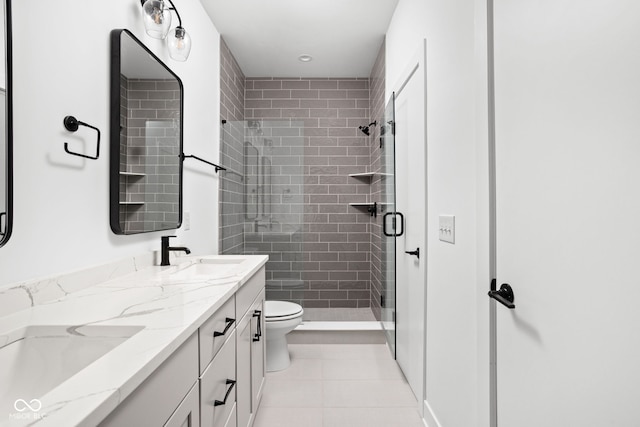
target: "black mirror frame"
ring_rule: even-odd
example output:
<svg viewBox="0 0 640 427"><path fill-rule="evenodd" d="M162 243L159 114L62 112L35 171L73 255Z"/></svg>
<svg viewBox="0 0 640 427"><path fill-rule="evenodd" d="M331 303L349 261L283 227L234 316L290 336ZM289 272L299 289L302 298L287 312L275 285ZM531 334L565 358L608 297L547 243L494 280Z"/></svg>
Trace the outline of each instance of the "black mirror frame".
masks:
<svg viewBox="0 0 640 427"><path fill-rule="evenodd" d="M110 225L113 232L119 235L128 235L177 229L181 226L183 219L183 160L182 156L183 150L183 85L181 79L161 60L127 29L113 29L111 33L110 107ZM119 188L120 124L120 81L121 59L121 46L120 41L122 33L126 33L160 65L176 79L179 85L181 94L180 99L179 161L179 204L178 221L175 227L137 232L133 233L123 231L120 223L119 196Z"/></svg>
<svg viewBox="0 0 640 427"><path fill-rule="evenodd" d="M4 245L9 239L12 233L13 215L13 131L12 74L12 30L11 7L11 0L5 0L5 59L6 81L5 135L6 155L6 175L5 179L6 185L6 209L4 217L4 229L0 229L0 247ZM0 227L2 227L2 221L0 221Z"/></svg>

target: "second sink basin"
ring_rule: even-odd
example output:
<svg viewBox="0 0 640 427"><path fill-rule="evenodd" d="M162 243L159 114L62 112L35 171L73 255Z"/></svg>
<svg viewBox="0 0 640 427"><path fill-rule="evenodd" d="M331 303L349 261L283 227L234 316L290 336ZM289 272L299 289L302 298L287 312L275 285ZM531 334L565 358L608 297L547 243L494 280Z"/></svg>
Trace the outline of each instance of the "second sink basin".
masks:
<svg viewBox="0 0 640 427"><path fill-rule="evenodd" d="M0 338L0 411L3 415L25 409L25 402L29 403L31 410L37 412L39 403L38 399L143 329L138 326L104 326L100 325L84 326L34 325L4 334Z"/></svg>
<svg viewBox="0 0 640 427"><path fill-rule="evenodd" d="M178 266L177 270L170 274L170 280L175 281L183 281L187 282L192 281L220 280L232 277L240 273L239 265L245 261L245 258L202 258L197 260L192 263L185 266Z"/></svg>

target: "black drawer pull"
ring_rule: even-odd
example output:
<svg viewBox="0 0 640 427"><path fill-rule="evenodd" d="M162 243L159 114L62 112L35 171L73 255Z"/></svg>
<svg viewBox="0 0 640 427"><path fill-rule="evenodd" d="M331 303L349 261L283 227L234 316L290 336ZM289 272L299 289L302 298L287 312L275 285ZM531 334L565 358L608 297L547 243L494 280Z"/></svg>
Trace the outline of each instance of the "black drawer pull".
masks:
<svg viewBox="0 0 640 427"><path fill-rule="evenodd" d="M214 401L214 406L218 406L225 405L228 398L232 390L236 383L236 381L235 380L227 379L226 381L226 385L230 385L230 386L227 390L223 401L217 400Z"/></svg>
<svg viewBox="0 0 640 427"><path fill-rule="evenodd" d="M213 336L216 337L225 335L233 324L234 324L235 320L235 319L226 317L228 318L225 319L226 325L223 331L222 332L216 331L215 330Z"/></svg>
<svg viewBox="0 0 640 427"><path fill-rule="evenodd" d="M258 318L257 327L257 331L254 335L253 340L253 342L259 342L262 335L261 328L261 319L262 311L260 310L254 310L253 317L257 317Z"/></svg>

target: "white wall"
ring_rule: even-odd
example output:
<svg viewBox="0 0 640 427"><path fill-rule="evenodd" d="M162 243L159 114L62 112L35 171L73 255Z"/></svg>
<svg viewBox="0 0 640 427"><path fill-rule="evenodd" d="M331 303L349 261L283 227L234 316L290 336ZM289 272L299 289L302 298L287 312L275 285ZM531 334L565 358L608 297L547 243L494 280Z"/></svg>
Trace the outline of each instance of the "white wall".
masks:
<svg viewBox="0 0 640 427"><path fill-rule="evenodd" d="M424 37L427 41L427 176L428 218L427 267L426 398L434 416L443 427L460 427L488 425L488 299L488 267L486 135L486 80L483 68L486 64L486 23L484 2L475 0L400 0L386 35L387 99L400 74ZM438 214L453 214L456 218L456 244L452 245L438 241ZM435 425L431 415L427 414L424 419Z"/></svg>
<svg viewBox="0 0 640 427"><path fill-rule="evenodd" d="M13 1L14 83L14 171L15 183L13 235L5 247L0 248L0 285L72 270L158 249L162 234L178 234L175 243L184 243L196 253L217 253L217 192L218 178L209 167L191 160L185 162L184 187L184 210L191 213L191 230L117 237L109 228L109 106L110 30L117 28L127 28L180 76L184 85L184 151L214 161L218 160L219 110L219 35L198 0L183 0L178 3L184 27L192 35L193 47L188 61L183 63L169 59L163 42L146 36L140 17L139 0L123 0L105 3L94 0L60 0L53 2L34 0ZM62 144L71 136L63 127L62 120L67 114L101 128L102 132L101 158L97 161L85 160L67 155ZM76 135L86 135L87 151L91 151L95 133L81 129Z"/></svg>

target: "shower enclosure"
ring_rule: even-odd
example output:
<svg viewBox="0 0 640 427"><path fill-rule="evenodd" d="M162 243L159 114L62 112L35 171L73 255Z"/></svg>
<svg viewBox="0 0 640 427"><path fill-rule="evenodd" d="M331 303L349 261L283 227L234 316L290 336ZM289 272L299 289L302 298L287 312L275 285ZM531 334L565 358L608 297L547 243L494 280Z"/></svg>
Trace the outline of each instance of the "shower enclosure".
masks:
<svg viewBox="0 0 640 427"><path fill-rule="evenodd" d="M304 230L303 226L304 204L304 139L300 134L304 124L293 121L251 121L228 122L223 125L223 140L221 146L221 161L227 168L221 179L221 243L220 252L226 254L269 254L267 268L267 299L300 302L305 299L305 262L308 258L304 253Z"/></svg>
<svg viewBox="0 0 640 427"><path fill-rule="evenodd" d="M386 335L387 343L395 356L396 337L395 332L396 304L396 238L404 232L403 217L396 212L395 159L395 127L394 94L384 111L384 117L381 122L380 151L380 166L381 170L380 191L380 199L385 212L382 221L381 252L381 293L382 297L381 308L381 323Z"/></svg>
<svg viewBox="0 0 640 427"><path fill-rule="evenodd" d="M376 216L372 213L371 192L372 174L363 174L369 167L369 138L359 137L351 151L367 149L367 164L341 165L338 156L333 157L338 166L325 162L321 154L326 151L310 144L312 130L305 128L305 120L287 119L263 119L239 121L222 121L220 163L228 169L220 174L220 254L269 254L266 272L267 287L266 292L267 299L293 301L305 308L305 320L338 321L377 321L371 310L371 242L372 222L379 221L386 204L376 203ZM382 314L384 323L393 322L393 290L395 277L392 269L382 274L385 306ZM389 199L393 183L392 172L378 171L375 175L382 176L383 196ZM392 147L391 132L382 139L386 147ZM396 250L392 243L382 242L383 251ZM386 271L389 267L387 260L395 258L385 253L382 263ZM388 324L385 329L394 330Z"/></svg>

